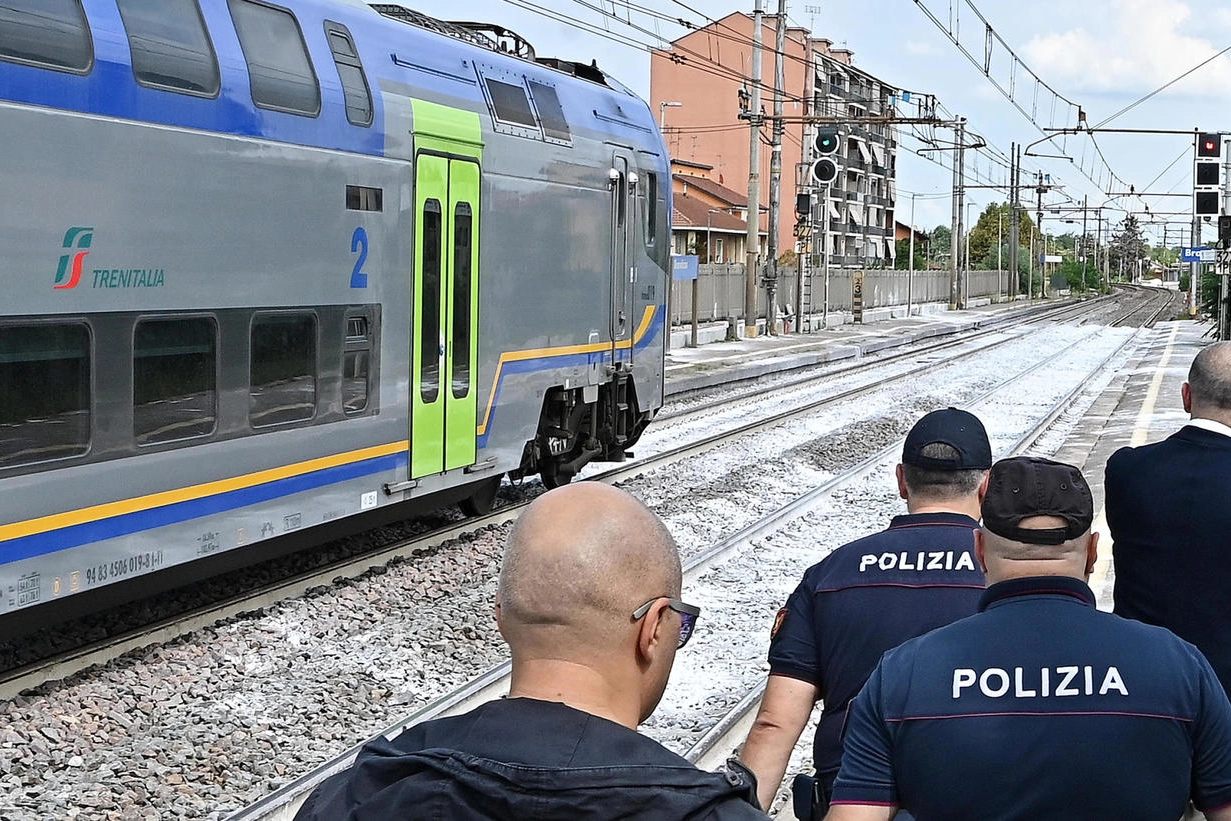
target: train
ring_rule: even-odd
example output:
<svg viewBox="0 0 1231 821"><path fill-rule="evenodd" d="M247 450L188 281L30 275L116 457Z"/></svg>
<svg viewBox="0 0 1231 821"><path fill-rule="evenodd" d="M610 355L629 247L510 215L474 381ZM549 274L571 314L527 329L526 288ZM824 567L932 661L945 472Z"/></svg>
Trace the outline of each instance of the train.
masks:
<svg viewBox="0 0 1231 821"><path fill-rule="evenodd" d="M670 270L671 179L667 150L648 103L591 62L540 57L527 40L498 24L442 21L400 5L336 0L44 0L0 4L0 276L0 625L39 621L68 601L93 607L190 578L211 560L238 567L275 545L302 544L423 509L459 504L470 514L490 508L503 477L538 476L548 488L566 483L589 461L622 461L663 403L665 302Z"/></svg>

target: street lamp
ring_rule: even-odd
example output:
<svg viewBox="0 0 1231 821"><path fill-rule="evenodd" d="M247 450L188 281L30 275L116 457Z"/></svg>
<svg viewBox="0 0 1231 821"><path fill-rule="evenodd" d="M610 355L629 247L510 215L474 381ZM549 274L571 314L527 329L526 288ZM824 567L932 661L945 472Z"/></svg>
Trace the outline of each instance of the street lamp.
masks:
<svg viewBox="0 0 1231 821"><path fill-rule="evenodd" d="M659 103L660 109L660 131L665 130L665 110L670 107L682 107L684 103L677 101L662 101Z"/></svg>

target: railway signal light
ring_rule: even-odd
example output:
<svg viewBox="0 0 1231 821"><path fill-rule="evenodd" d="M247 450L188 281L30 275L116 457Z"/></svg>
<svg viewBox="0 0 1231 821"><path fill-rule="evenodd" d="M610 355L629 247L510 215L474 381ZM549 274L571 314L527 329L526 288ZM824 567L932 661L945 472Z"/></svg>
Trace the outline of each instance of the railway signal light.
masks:
<svg viewBox="0 0 1231 821"><path fill-rule="evenodd" d="M822 126L818 128L814 143L817 155L824 156L836 154L840 146L840 138L837 127L833 126Z"/></svg>
<svg viewBox="0 0 1231 821"><path fill-rule="evenodd" d="M838 168L836 163L831 159L827 157L823 157L813 162L809 176L815 183L822 184L828 184L833 182L838 176Z"/></svg>
<svg viewBox="0 0 1231 821"><path fill-rule="evenodd" d="M1218 218L1218 235L1219 247L1223 249L1231 249L1231 215L1220 215Z"/></svg>
<svg viewBox="0 0 1231 821"><path fill-rule="evenodd" d="M813 163L810 169L809 176L814 183L821 184L828 184L837 179L839 172L836 156L841 144L841 138L837 126L819 126L814 141L815 154L819 157Z"/></svg>
<svg viewBox="0 0 1231 821"><path fill-rule="evenodd" d="M1193 206L1194 216L1211 217L1220 214L1223 184L1222 169L1223 133L1197 133L1194 173L1194 195Z"/></svg>
<svg viewBox="0 0 1231 821"><path fill-rule="evenodd" d="M1221 156L1222 140L1223 135L1219 133L1199 133L1197 144L1197 157L1211 158L1217 158Z"/></svg>

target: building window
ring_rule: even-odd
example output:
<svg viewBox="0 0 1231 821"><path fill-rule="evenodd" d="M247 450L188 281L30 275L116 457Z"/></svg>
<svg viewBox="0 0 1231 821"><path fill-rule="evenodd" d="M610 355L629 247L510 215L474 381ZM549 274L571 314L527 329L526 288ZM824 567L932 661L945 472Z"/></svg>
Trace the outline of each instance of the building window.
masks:
<svg viewBox="0 0 1231 821"><path fill-rule="evenodd" d="M133 348L133 436L139 446L210 435L216 427L217 385L217 331L213 319L201 317L141 321L135 327Z"/></svg>
<svg viewBox="0 0 1231 821"><path fill-rule="evenodd" d="M484 78L491 99L496 118L504 122L536 129L537 124L524 87L503 82L490 78Z"/></svg>
<svg viewBox="0 0 1231 821"><path fill-rule="evenodd" d="M118 0L118 6L129 41L134 76L140 85L209 97L217 96L220 86L218 63L196 0Z"/></svg>
<svg viewBox="0 0 1231 821"><path fill-rule="evenodd" d="M54 324L0 326L0 468L83 455L89 449L91 421L91 340L88 325L78 322Z"/></svg>
<svg viewBox="0 0 1231 821"><path fill-rule="evenodd" d="M291 423L311 419L315 414L316 401L317 343L316 316L309 313L259 314L251 325L249 418L253 428Z"/></svg>
<svg viewBox="0 0 1231 821"><path fill-rule="evenodd" d="M353 41L348 30L340 24L326 21L325 29L344 94L347 118L350 123L364 127L370 126L373 120L373 110L371 94L361 62Z"/></svg>
<svg viewBox="0 0 1231 821"><path fill-rule="evenodd" d="M724 251L724 240L718 237L715 241L714 262L719 263L725 262Z"/></svg>
<svg viewBox="0 0 1231 821"><path fill-rule="evenodd" d="M92 42L88 25L80 0L0 0L0 59L76 73L87 73L93 62Z"/></svg>
<svg viewBox="0 0 1231 821"><path fill-rule="evenodd" d="M229 6L249 72L253 102L258 106L308 116L316 116L320 110L320 96L319 87L298 22L288 10L250 0L228 0Z"/></svg>
<svg viewBox="0 0 1231 821"><path fill-rule="evenodd" d="M568 142L571 138L570 129L559 101L557 92L555 88L546 84L530 80L529 85L542 125L545 135L550 138Z"/></svg>

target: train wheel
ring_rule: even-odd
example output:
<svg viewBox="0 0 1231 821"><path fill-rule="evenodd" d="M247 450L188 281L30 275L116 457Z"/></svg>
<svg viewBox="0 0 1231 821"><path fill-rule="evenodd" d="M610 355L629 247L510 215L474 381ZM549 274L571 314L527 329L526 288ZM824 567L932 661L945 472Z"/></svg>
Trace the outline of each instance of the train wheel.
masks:
<svg viewBox="0 0 1231 821"><path fill-rule="evenodd" d="M480 483L476 484L474 493L459 502L459 506L463 514L467 516L480 516L489 513L492 509L501 483L502 475L499 474Z"/></svg>

